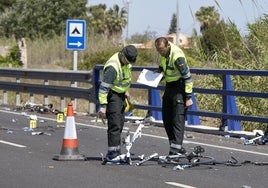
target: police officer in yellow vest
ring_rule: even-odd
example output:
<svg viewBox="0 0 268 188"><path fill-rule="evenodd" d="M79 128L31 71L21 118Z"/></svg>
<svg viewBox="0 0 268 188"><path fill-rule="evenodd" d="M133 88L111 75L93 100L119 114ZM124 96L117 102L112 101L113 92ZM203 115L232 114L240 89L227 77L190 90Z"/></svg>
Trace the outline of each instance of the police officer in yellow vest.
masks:
<svg viewBox="0 0 268 188"><path fill-rule="evenodd" d="M136 47L132 45L128 45L119 52L115 53L105 64L104 68L103 79L100 86L98 96L101 107L98 113L102 116L106 115L108 122L108 128L107 132L108 136L108 151L106 155L106 160L111 162L115 161L116 163L120 154L121 138L121 133L124 125L125 109L126 104L124 98L129 97L128 90L130 86L131 82L131 71L132 63L135 63L137 55L137 51Z"/></svg>
<svg viewBox="0 0 268 188"><path fill-rule="evenodd" d="M185 56L183 52L180 48L163 37L160 37L155 40L155 45L156 49L160 55L160 64L159 68L157 72L163 72L166 83L165 91L163 96L162 107L163 122L169 141L169 155L173 155L179 153L183 154L187 152L182 146L183 142L185 125L186 113L187 108L193 104L191 97L193 84L191 74Z"/></svg>

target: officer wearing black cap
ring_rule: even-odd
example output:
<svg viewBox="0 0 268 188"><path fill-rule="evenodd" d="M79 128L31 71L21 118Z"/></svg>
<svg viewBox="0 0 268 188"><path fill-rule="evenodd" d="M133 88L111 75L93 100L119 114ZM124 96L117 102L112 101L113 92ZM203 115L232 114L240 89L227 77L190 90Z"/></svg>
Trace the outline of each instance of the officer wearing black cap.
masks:
<svg viewBox="0 0 268 188"><path fill-rule="evenodd" d="M137 55L138 55L136 47L132 45L129 45L124 47L121 51L116 53L106 62L104 66L103 79L100 85L98 96L99 102L101 107L98 113L102 116L106 116L108 121L108 128L107 132L108 138L108 151L106 156L106 160L112 162L118 162L121 149L121 133L123 129L124 123L125 102L125 98L129 96L128 90L130 86L131 82L131 64L136 62Z"/></svg>

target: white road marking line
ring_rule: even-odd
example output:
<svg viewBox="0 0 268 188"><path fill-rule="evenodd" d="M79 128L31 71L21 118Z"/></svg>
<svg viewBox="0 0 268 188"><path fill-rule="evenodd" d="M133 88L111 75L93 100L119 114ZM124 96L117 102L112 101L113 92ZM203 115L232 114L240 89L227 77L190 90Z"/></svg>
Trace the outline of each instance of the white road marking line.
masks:
<svg viewBox="0 0 268 188"><path fill-rule="evenodd" d="M251 151L240 149L228 147L223 146L219 146L215 145L202 143L190 141L187 141L187 143L190 143L200 145L212 147L217 148L229 150L241 152L255 154L259 155L268 156L268 153L264 153Z"/></svg>
<svg viewBox="0 0 268 188"><path fill-rule="evenodd" d="M191 141L185 140L182 142L186 144L192 143L190 144L193 144L207 146L217 148L229 150L233 151L237 151L247 153L255 154L257 155L268 156L268 153L264 153L251 151L240 149L228 147L215 145L203 143ZM167 137L160 136L154 135L143 133L142 132L142 136L152 137L154 138L167 139ZM81 123L76 123L83 126L98 128L101 129L106 129L106 127L90 125L85 124ZM132 131L131 133L133 133Z"/></svg>
<svg viewBox="0 0 268 188"><path fill-rule="evenodd" d="M167 184L171 185L182 188L197 188L192 186L187 185L174 182L164 182Z"/></svg>
<svg viewBox="0 0 268 188"><path fill-rule="evenodd" d="M14 143L5 141L4 140L0 140L0 144L1 143L13 146L22 148L26 147L26 146Z"/></svg>
<svg viewBox="0 0 268 188"><path fill-rule="evenodd" d="M268 156L268 153L264 153L251 151L240 149L233 148L229 147L220 146L209 144L197 142L190 141L184 140L184 142L185 144L190 143L200 145L212 147L217 148L229 150L242 152L247 153L255 154L257 155ZM82 123L77 123L76 121L76 124L88 127L90 127L102 129L107 129L107 127L91 125L86 124ZM143 136L154 137L152 138L168 139L165 137L159 136L148 134L142 133ZM2 112L14 114L18 114L19 115L21 113L7 111L3 110L0 110ZM44 119L54 121L58 121L56 120L51 118L41 117L41 116L37 118Z"/></svg>

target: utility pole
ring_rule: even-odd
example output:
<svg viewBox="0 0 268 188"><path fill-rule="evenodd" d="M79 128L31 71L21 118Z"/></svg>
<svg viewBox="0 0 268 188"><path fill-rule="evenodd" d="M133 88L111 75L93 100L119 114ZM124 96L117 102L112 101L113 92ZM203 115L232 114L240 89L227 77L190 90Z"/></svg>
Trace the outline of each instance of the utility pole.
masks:
<svg viewBox="0 0 268 188"><path fill-rule="evenodd" d="M179 34L180 30L179 21L179 0L177 0L176 13L177 20L176 27L177 25L176 30L176 45L179 46L180 45Z"/></svg>
<svg viewBox="0 0 268 188"><path fill-rule="evenodd" d="M127 22L126 35L126 39L128 39L129 25L129 6L131 2L129 1L131 0L123 0L123 2L127 12Z"/></svg>

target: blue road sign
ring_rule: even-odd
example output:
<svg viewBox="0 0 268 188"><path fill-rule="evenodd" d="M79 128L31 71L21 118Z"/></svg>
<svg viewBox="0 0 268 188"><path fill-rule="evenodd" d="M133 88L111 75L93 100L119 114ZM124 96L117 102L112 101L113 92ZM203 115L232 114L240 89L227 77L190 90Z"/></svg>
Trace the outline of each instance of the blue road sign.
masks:
<svg viewBox="0 0 268 188"><path fill-rule="evenodd" d="M86 24L85 20L67 20L66 25L66 49L69 50L84 50L86 45Z"/></svg>

